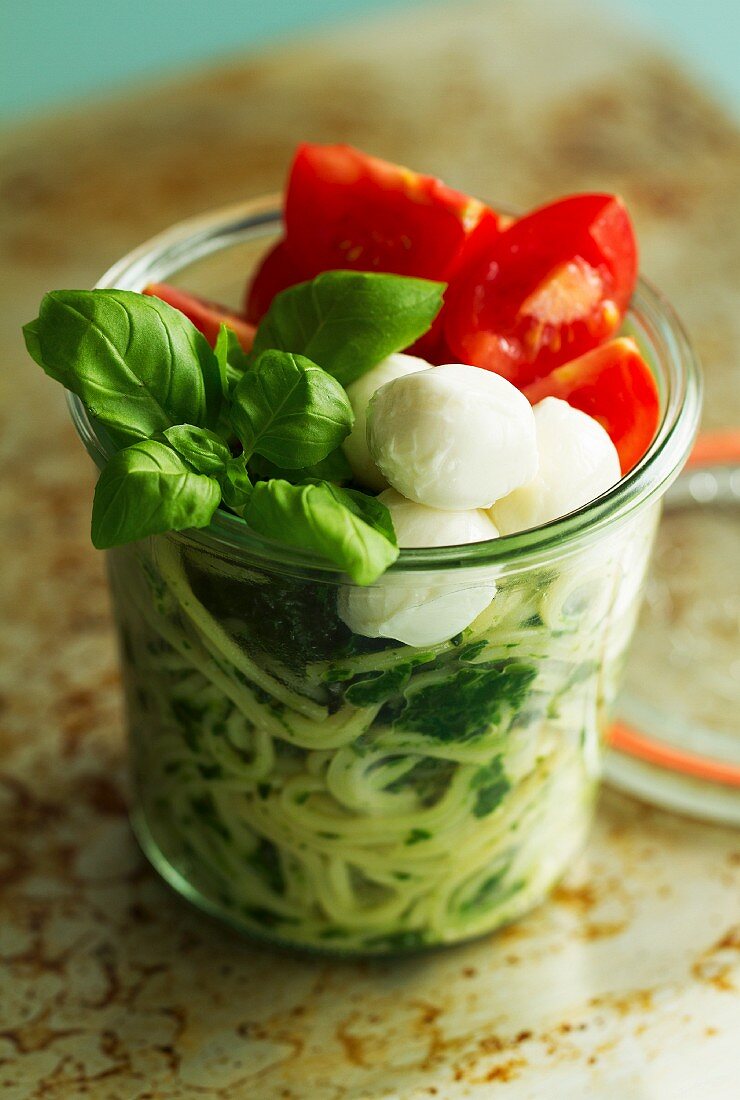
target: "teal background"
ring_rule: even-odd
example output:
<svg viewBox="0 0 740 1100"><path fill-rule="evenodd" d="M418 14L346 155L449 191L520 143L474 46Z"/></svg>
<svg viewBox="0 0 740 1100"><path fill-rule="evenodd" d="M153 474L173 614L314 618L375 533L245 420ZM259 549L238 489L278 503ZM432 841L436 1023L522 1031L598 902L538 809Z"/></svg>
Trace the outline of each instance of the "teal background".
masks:
<svg viewBox="0 0 740 1100"><path fill-rule="evenodd" d="M136 78L153 76L272 42L286 36L412 3L426 7L431 0L0 0L0 119L8 121L94 94L110 92ZM612 0L612 10L638 20L659 40L677 49L708 85L712 86L740 112L740 0Z"/></svg>

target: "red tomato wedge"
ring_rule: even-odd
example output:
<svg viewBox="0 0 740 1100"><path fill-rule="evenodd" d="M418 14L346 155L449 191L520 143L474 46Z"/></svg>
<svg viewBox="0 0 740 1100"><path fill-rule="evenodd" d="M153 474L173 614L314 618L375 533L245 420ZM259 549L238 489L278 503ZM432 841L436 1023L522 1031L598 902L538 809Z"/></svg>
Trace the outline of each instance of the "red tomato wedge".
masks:
<svg viewBox="0 0 740 1100"><path fill-rule="evenodd" d="M326 270L347 269L385 272L446 281L473 255L489 247L499 233L499 216L483 203L446 186L443 182L363 153L347 145L302 145L298 148L289 175L285 205L286 236L266 254L246 290L245 309L248 320L257 323L266 312L274 296L286 287L313 277ZM450 358L443 339L442 314L431 332L422 337L410 351L441 361Z"/></svg>
<svg viewBox="0 0 740 1100"><path fill-rule="evenodd" d="M439 180L365 154L347 145L299 145L289 176L285 205L286 245L297 268L316 274L322 270L349 269L386 272L446 281L451 277L474 231L480 227L495 235L498 227L497 216L485 204L445 185Z"/></svg>
<svg viewBox="0 0 740 1100"><path fill-rule="evenodd" d="M153 283L144 288L143 294L155 296L182 312L203 334L211 345L215 344L221 324L225 324L234 331L243 349L250 351L254 340L255 326L247 321L243 315L236 313L217 303L204 299L165 283Z"/></svg>
<svg viewBox="0 0 740 1100"><path fill-rule="evenodd" d="M245 314L248 321L257 324L267 311L275 295L286 288L311 277L311 275L301 273L291 259L284 239L279 241L263 258L247 288L245 300Z"/></svg>
<svg viewBox="0 0 740 1100"><path fill-rule="evenodd" d="M533 405L549 396L560 398L595 418L605 428L617 449L623 476L633 468L646 452L655 435L660 417L660 400L656 380L632 338L624 337L613 340L554 370L548 375L524 388L525 394Z"/></svg>
<svg viewBox="0 0 740 1100"><path fill-rule="evenodd" d="M606 194L584 194L567 197L533 211L502 231L488 249L479 252L457 276L447 294L445 333L449 347L461 360L499 373L520 387L590 350L617 331L631 297L637 277L637 247L630 219L620 198Z"/></svg>

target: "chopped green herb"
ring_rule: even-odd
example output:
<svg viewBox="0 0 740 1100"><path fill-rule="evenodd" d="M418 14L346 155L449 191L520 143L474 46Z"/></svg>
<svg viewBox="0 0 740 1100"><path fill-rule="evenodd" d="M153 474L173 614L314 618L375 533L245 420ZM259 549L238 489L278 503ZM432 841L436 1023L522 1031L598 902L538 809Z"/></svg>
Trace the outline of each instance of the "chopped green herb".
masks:
<svg viewBox="0 0 740 1100"><path fill-rule="evenodd" d="M412 951L423 947L427 940L425 933L420 930L407 930L394 933L365 938L365 945L370 948L381 948L386 951L393 952L401 952Z"/></svg>
<svg viewBox="0 0 740 1100"><path fill-rule="evenodd" d="M199 819L223 839L228 842L232 839L231 834L218 813L213 798L209 793L197 797L191 798L190 803L192 809Z"/></svg>
<svg viewBox="0 0 740 1100"><path fill-rule="evenodd" d="M484 735L491 726L501 726L511 717L523 700L529 686L536 675L536 668L512 663L499 668L465 667L448 679L407 693L406 705L394 724L395 729L413 731L442 741L467 740Z"/></svg>
<svg viewBox="0 0 740 1100"><path fill-rule="evenodd" d="M492 763L481 769L474 775L471 786L477 791L473 810L474 817L480 818L488 815L496 809L512 786L505 774L501 757L496 757Z"/></svg>
<svg viewBox="0 0 740 1100"><path fill-rule="evenodd" d="M261 877L270 890L277 894L282 895L285 890L285 884L279 852L276 846L272 842L262 838L259 842L257 847L247 858L248 863Z"/></svg>
<svg viewBox="0 0 740 1100"><path fill-rule="evenodd" d="M416 844L423 841L431 839L432 835L428 830L417 828L412 828L408 834L405 843L407 846Z"/></svg>
<svg viewBox="0 0 740 1100"><path fill-rule="evenodd" d="M370 706L383 702L390 697L399 694L408 682L413 668L413 664L401 664L382 671L372 673L365 677L352 683L345 691L345 699L356 707Z"/></svg>

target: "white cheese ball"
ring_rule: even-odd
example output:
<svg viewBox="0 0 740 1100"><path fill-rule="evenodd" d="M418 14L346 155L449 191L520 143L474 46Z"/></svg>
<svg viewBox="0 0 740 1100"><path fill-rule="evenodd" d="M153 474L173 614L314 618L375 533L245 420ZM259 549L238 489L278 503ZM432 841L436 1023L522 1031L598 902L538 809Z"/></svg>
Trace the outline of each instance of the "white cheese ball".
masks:
<svg viewBox="0 0 740 1100"><path fill-rule="evenodd" d="M461 585L458 577L441 574L416 578L390 575L381 577L374 587L347 587L341 590L338 603L338 614L353 632L368 637L389 637L414 647L432 646L448 640L469 625L490 603L496 592L494 579L473 585ZM477 510L454 512L429 508L406 499L391 488L377 498L389 508L400 547L423 547L457 545L490 540L499 536L496 527L485 512Z"/></svg>
<svg viewBox="0 0 740 1100"><path fill-rule="evenodd" d="M367 442L367 410L370 399L380 387L394 380L431 367L428 362L418 357L400 353L390 355L347 387L347 393L355 415L354 427L342 444L344 452L351 467L356 480L366 487L378 491L387 487L388 483L370 455Z"/></svg>
<svg viewBox="0 0 740 1100"><path fill-rule="evenodd" d="M603 493L617 482L621 475L618 453L605 429L589 415L572 407L564 400L548 397L533 407L539 457L539 469L534 479L495 503L489 513L502 534L509 534L544 524L575 510Z"/></svg>
<svg viewBox="0 0 740 1100"><path fill-rule="evenodd" d="M524 395L500 375L466 364L445 364L389 382L375 393L368 408L368 441L370 453L388 482L407 498L434 508L456 511L490 507L493 502L534 478L538 468L533 410Z"/></svg>
<svg viewBox="0 0 740 1100"><path fill-rule="evenodd" d="M422 505L408 499L393 488L380 493L377 499L386 506L391 516L400 548L416 548L454 546L486 541L498 537L499 532L488 514L482 510L448 511Z"/></svg>

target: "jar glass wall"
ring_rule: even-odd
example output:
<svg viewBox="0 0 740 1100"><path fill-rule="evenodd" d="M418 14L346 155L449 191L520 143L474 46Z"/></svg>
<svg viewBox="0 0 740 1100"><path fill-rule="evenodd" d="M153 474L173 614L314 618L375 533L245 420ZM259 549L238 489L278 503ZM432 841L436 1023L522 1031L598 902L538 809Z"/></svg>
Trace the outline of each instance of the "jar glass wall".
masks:
<svg viewBox="0 0 740 1100"><path fill-rule="evenodd" d="M642 286L628 322L654 367L663 402L663 423L647 457L616 488L571 516L536 531L464 547L403 551L398 562L371 590L358 588L315 558L250 534L241 520L222 512L207 531L161 536L109 552L113 600L119 627L130 726L135 828L146 853L167 880L192 901L244 931L293 945L340 952L378 953L456 942L512 921L543 898L581 845L590 822L605 730L639 603L662 494L685 460L696 428L700 393L696 366L676 318L654 292ZM274 204L267 201L212 215L168 232L116 265L100 285L140 289L149 281L169 279L212 298L237 303L249 267L280 226ZM366 616L390 609L432 606L458 630L449 641L415 645L352 633L353 607ZM104 461L103 445L78 402L72 400L74 420L94 459Z"/></svg>

